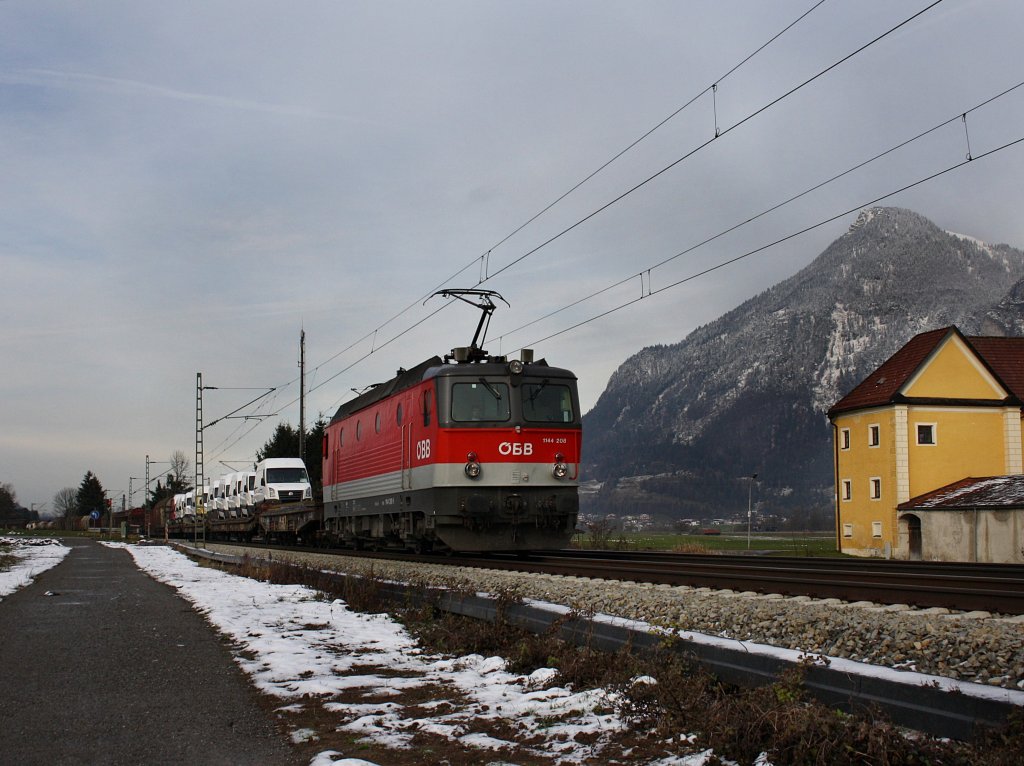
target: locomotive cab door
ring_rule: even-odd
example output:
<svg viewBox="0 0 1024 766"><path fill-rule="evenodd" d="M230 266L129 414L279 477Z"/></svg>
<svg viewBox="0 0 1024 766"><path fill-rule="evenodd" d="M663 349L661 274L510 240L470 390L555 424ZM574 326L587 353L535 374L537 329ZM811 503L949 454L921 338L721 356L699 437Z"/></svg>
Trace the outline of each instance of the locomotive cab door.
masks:
<svg viewBox="0 0 1024 766"><path fill-rule="evenodd" d="M411 489L412 479L412 455L413 449L411 424L403 424L401 427L401 489L406 490Z"/></svg>

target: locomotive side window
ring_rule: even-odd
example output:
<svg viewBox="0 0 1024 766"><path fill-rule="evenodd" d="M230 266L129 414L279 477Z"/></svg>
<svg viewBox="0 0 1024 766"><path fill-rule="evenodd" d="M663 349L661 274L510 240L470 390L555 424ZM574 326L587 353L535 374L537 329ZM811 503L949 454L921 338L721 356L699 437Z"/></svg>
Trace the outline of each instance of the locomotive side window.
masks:
<svg viewBox="0 0 1024 766"><path fill-rule="evenodd" d="M396 417L396 424L401 427L403 418L403 407L401 403L397 404Z"/></svg>
<svg viewBox="0 0 1024 766"><path fill-rule="evenodd" d="M425 391L423 395L423 424L425 427L429 427L431 423L431 391Z"/></svg>
<svg viewBox="0 0 1024 766"><path fill-rule="evenodd" d="M534 384L521 385L522 397L523 419L532 422L546 422L571 423L574 419L573 403L570 388L565 385L544 383Z"/></svg>
<svg viewBox="0 0 1024 766"><path fill-rule="evenodd" d="M382 420L380 412L378 411L375 416L375 432L379 434L381 431L382 424Z"/></svg>
<svg viewBox="0 0 1024 766"><path fill-rule="evenodd" d="M452 386L451 419L457 422L506 421L510 419L508 387L506 383L492 383L481 379L478 383L457 383Z"/></svg>
<svg viewBox="0 0 1024 766"><path fill-rule="evenodd" d="M343 427L339 431L339 436L338 440L339 448L344 446L344 434L345 432Z"/></svg>

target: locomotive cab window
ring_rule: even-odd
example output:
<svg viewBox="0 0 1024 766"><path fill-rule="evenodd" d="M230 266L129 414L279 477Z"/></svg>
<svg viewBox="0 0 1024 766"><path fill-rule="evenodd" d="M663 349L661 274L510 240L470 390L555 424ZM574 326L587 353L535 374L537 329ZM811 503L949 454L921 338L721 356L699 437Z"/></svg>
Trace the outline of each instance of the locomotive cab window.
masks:
<svg viewBox="0 0 1024 766"><path fill-rule="evenodd" d="M457 383L452 386L451 411L452 420L458 422L502 422L510 420L509 397L508 385L504 383L494 383L482 380L470 383Z"/></svg>
<svg viewBox="0 0 1024 766"><path fill-rule="evenodd" d="M571 393L567 385L545 383L529 383L521 386L523 420L533 422L562 423L570 423L574 421L574 411Z"/></svg>

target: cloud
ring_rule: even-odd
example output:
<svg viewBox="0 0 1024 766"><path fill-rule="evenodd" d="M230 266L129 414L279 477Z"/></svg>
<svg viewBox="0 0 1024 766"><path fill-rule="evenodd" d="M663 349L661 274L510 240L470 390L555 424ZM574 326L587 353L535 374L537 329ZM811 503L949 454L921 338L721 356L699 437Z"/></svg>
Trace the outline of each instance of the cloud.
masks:
<svg viewBox="0 0 1024 766"><path fill-rule="evenodd" d="M467 288L532 250L714 135L715 117L724 128L913 12L899 4L827 3L722 83L715 102L703 98L506 242L506 236L808 9L808 2L591 3L309 2L104 3L39 3L0 3L0 22L9 40L0 74L0 132L5 157L0 192L0 363L8 371L0 433L32 433L33 461L23 460L14 441L0 442L0 461L24 502L48 500L56 489L32 465L49 463L76 482L96 461L95 433L139 456L104 463L104 485L124 484L145 456L193 449L196 371L211 385L279 385L296 378L298 333L304 326L314 386L309 407L330 412L355 389L469 341L478 316L456 308L425 320L439 304L421 301L438 284ZM579 374L585 409L593 404L612 371L642 345L673 342L808 262L844 227L842 223L572 330L567 328L640 293L638 273L843 168L1009 86L1024 5L983 3L951 15L941 6L907 32L847 64L485 283L513 304L495 314L489 346L502 352L543 339L536 353ZM958 133L808 198L778 214L653 271L647 286L656 288L812 223L962 153L963 125ZM1024 152L1016 151L895 199L948 227L987 240L1024 244L1020 182ZM1024 124L1024 95L970 121L972 147L995 143ZM209 444L231 444L232 458L255 452L277 423L272 418L236 443L234 425L213 427ZM280 418L297 422L294 385L274 401ZM222 391L207 401L208 420L241 405ZM577 308L557 310L621 280L626 284ZM49 462L33 450L57 443Z"/></svg>
<svg viewBox="0 0 1024 766"><path fill-rule="evenodd" d="M374 123L349 115L323 112L303 107L284 104L264 103L236 98L185 91L130 79L105 76L83 72L61 71L42 69L24 69L0 74L0 84L103 93L125 97L166 99L225 109L254 112L289 117L336 122L349 122L370 125Z"/></svg>

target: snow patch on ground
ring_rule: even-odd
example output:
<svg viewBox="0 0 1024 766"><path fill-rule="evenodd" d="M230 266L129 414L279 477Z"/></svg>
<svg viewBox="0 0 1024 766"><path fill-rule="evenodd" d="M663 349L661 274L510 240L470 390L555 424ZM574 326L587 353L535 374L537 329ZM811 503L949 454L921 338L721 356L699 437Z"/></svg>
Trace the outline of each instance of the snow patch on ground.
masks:
<svg viewBox="0 0 1024 766"><path fill-rule="evenodd" d="M6 553L17 560L7 571L0 571L0 599L32 582L39 574L59 564L71 550L57 541L49 538L13 537L0 537L0 549L9 548Z"/></svg>

